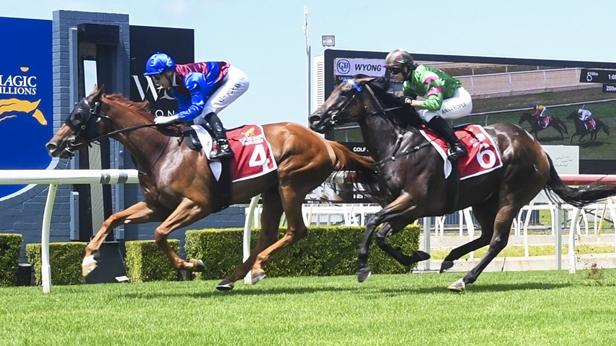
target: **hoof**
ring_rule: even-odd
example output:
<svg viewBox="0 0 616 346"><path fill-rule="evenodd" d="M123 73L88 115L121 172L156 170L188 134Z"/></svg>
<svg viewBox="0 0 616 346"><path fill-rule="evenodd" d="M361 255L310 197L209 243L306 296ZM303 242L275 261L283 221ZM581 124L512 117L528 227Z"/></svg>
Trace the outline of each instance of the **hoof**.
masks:
<svg viewBox="0 0 616 346"><path fill-rule="evenodd" d="M448 261L443 261L440 268L439 272L442 273L447 270L454 266L454 262L452 261L450 261L446 260Z"/></svg>
<svg viewBox="0 0 616 346"><path fill-rule="evenodd" d="M82 275L83 277L87 277L97 266L97 262L93 255L89 255L89 256L84 257L82 261Z"/></svg>
<svg viewBox="0 0 616 346"><path fill-rule="evenodd" d="M234 287L234 283L226 280L226 279L222 281L216 286L216 289L219 291L229 291L233 289Z"/></svg>
<svg viewBox="0 0 616 346"><path fill-rule="evenodd" d="M266 276L265 272L261 271L259 272L253 273L251 278L251 282L253 285L264 279Z"/></svg>
<svg viewBox="0 0 616 346"><path fill-rule="evenodd" d="M192 262L193 266L191 270L193 272L204 272L205 270L205 266L202 260L191 259L190 262L191 264Z"/></svg>
<svg viewBox="0 0 616 346"><path fill-rule="evenodd" d="M419 262L430 259L431 255L423 251L417 250L413 255L414 260L417 262Z"/></svg>
<svg viewBox="0 0 616 346"><path fill-rule="evenodd" d="M365 281L369 276L370 278L371 273L370 269L366 267L367 268L360 268L358 272L357 273L357 279L359 283L361 283Z"/></svg>
<svg viewBox="0 0 616 346"><path fill-rule="evenodd" d="M465 284L463 280L464 279L460 279L455 282L451 284L448 288L450 291L455 292L461 293L462 292L465 290Z"/></svg>

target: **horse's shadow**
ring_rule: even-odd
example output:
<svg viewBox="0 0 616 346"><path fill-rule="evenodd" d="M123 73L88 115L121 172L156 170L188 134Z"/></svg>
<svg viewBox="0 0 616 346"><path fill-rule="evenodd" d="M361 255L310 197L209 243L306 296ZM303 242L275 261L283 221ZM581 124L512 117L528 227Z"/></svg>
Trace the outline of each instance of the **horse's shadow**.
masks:
<svg viewBox="0 0 616 346"><path fill-rule="evenodd" d="M368 285L358 285L354 287L338 287L334 286L314 287L281 288L275 287L261 287L253 289L238 289L224 293L213 290L204 292L156 292L120 294L119 297L135 299L187 298L224 299L228 297L241 296L257 296L262 297L269 296L292 295L299 295L315 293L325 293L329 292L338 293L353 293L375 298L382 295L386 296L417 295L452 294L444 285L437 285L429 287L419 287L403 286L395 288L378 288ZM475 293L494 292L522 291L529 290L550 290L569 287L574 284L555 284L536 282L529 282L520 284L486 284L468 287L467 291Z"/></svg>
<svg viewBox="0 0 616 346"><path fill-rule="evenodd" d="M572 284L549 284L537 282L529 282L531 283L517 284L485 284L467 287L467 292L478 293L488 292L490 293L516 291L533 290L550 290L568 287ZM434 286L430 287L422 287L416 288L410 287L385 289L379 290L379 293L390 296L411 295L423 295L446 294L453 294L446 287L440 286Z"/></svg>
<svg viewBox="0 0 616 346"><path fill-rule="evenodd" d="M582 141L584 142L579 142L578 145L579 147L584 148L599 147L605 144L600 141Z"/></svg>
<svg viewBox="0 0 616 346"><path fill-rule="evenodd" d="M206 298L219 299L234 296L268 296L308 294L312 293L331 292L343 293L355 291L355 288L345 288L329 286L323 287L300 287L294 288L260 287L257 289L237 289L227 292L221 292L214 290L203 292L155 292L119 294L120 297L132 299L154 299L179 297L190 298Z"/></svg>

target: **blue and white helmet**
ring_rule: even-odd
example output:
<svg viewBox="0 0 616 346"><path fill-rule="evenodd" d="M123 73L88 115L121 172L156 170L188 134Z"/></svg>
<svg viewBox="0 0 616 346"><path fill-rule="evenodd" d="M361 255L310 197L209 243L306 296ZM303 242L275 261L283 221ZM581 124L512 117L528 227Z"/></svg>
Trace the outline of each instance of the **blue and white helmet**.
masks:
<svg viewBox="0 0 616 346"><path fill-rule="evenodd" d="M147 61L145 67L145 71L144 76L148 76L157 75L162 73L166 71L174 69L176 65L172 57L164 53L157 52L150 57Z"/></svg>

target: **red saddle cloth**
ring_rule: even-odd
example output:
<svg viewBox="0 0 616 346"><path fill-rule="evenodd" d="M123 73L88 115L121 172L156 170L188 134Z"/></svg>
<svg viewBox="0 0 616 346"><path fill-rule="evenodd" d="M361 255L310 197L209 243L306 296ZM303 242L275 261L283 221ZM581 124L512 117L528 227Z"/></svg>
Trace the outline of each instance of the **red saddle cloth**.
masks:
<svg viewBox="0 0 616 346"><path fill-rule="evenodd" d="M596 129L596 122L594 118L590 118L584 122L587 130L591 131Z"/></svg>
<svg viewBox="0 0 616 346"><path fill-rule="evenodd" d="M552 120L550 115L548 115L546 116L538 119L538 122L542 129L544 129L548 127Z"/></svg>
<svg viewBox="0 0 616 346"><path fill-rule="evenodd" d="M456 167L460 180L463 180L490 172L503 166L502 160L499 152L491 137L490 137L482 126L470 124L460 128L455 129L455 134L462 142L468 151L468 155L457 160ZM445 140L437 136L434 132L427 128L419 130L428 141L432 143L443 159L447 160L448 145Z"/></svg>
<svg viewBox="0 0 616 346"><path fill-rule="evenodd" d="M270 144L265 137L261 125L246 125L241 127L227 131L227 135L232 152L233 150L232 171L232 181L238 181L245 180L261 176L277 169L277 164L274 158Z"/></svg>

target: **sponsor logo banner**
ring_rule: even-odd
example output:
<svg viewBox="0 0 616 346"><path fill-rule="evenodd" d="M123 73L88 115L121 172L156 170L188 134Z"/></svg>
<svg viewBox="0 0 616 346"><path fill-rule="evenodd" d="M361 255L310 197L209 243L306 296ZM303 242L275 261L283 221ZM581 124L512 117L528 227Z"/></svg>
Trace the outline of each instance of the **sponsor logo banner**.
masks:
<svg viewBox="0 0 616 346"><path fill-rule="evenodd" d="M373 59L351 58L336 58L334 61L334 74L337 76L353 76L359 74L361 74L373 77L381 77L385 75L384 60L382 59Z"/></svg>
<svg viewBox="0 0 616 346"><path fill-rule="evenodd" d="M0 61L0 146L2 150L0 157L0 169L44 169L50 167L51 159L45 148L45 144L53 134L52 25L51 21L0 17L0 32L11 34L0 35L0 46L4 48L3 57ZM0 199L19 192L25 185L0 185Z"/></svg>

